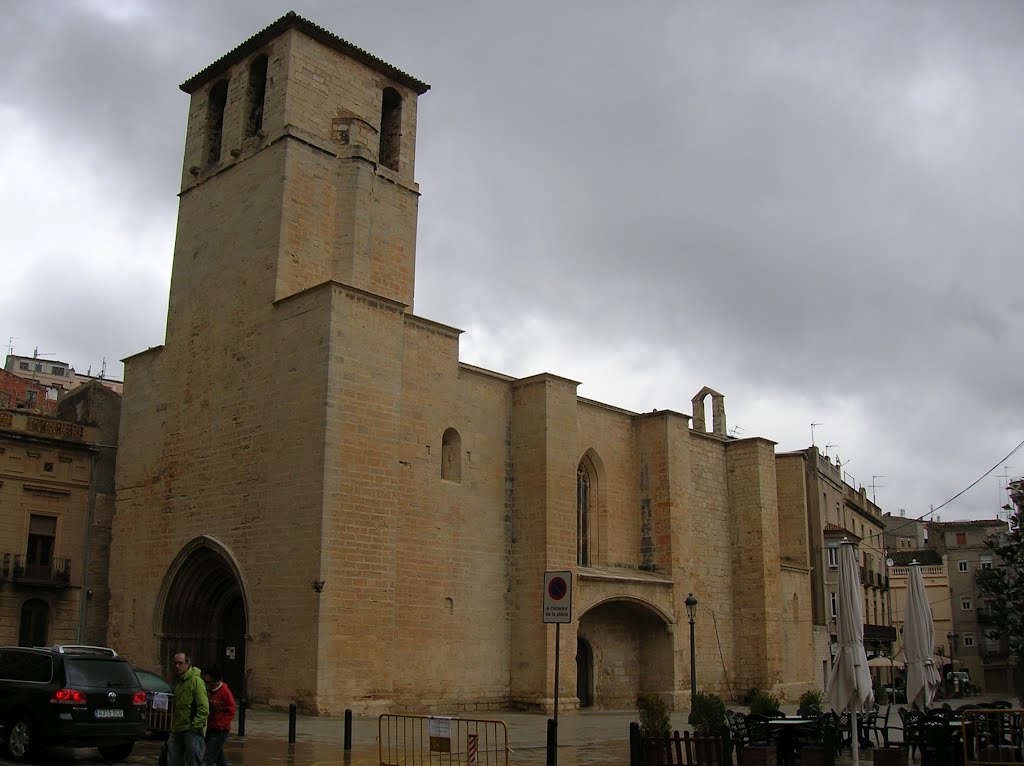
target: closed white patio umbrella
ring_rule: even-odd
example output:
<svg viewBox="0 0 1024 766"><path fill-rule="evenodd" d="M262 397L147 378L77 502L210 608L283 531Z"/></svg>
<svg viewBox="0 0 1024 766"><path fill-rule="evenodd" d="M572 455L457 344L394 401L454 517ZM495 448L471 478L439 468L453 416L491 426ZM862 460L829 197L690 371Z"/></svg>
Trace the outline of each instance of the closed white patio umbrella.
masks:
<svg viewBox="0 0 1024 766"><path fill-rule="evenodd" d="M909 567L909 573L903 639L903 651L906 662L907 682L907 703L912 704L916 701L923 710L932 702L936 690L942 681L931 652L934 645L934 628L933 617L927 597L919 563L913 560Z"/></svg>
<svg viewBox="0 0 1024 766"><path fill-rule="evenodd" d="M851 711L851 753L854 766L859 765L859 745L855 713L870 708L874 701L871 678L863 642L863 611L860 594L860 578L854 545L844 538L839 550L837 605L837 629L838 651L834 660L827 688L831 707L838 712L845 710Z"/></svg>

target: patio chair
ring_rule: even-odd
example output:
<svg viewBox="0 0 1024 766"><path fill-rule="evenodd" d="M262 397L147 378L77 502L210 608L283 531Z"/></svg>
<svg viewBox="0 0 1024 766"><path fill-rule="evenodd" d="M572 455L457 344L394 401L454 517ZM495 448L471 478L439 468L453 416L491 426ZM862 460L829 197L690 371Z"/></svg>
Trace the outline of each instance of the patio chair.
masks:
<svg viewBox="0 0 1024 766"><path fill-rule="evenodd" d="M893 705L888 705L885 710L884 716L876 711L870 724L868 735L873 735L877 744L885 747L889 747L889 731L898 728L889 725L889 719Z"/></svg>
<svg viewBox="0 0 1024 766"><path fill-rule="evenodd" d="M921 735L922 766L959 766L962 762L962 746L954 741L954 733L949 717L937 711L926 714L919 724Z"/></svg>
<svg viewBox="0 0 1024 766"><path fill-rule="evenodd" d="M750 714L745 717L744 722L747 734L747 744L752 745L764 745L771 744L772 740L770 734L767 724L767 717L759 714Z"/></svg>
<svg viewBox="0 0 1024 766"><path fill-rule="evenodd" d="M924 712L916 709L899 708L898 713L901 720L903 731L902 739L904 743L909 744L911 751L911 759L915 758L922 745L920 725L925 715Z"/></svg>
<svg viewBox="0 0 1024 766"><path fill-rule="evenodd" d="M737 750L742 749L743 745L747 744L749 741L745 723L746 714L729 710L727 710L726 715L731 738L736 744Z"/></svg>
<svg viewBox="0 0 1024 766"><path fill-rule="evenodd" d="M814 728L809 731L801 731L798 736L797 743L799 748L797 753L798 759L803 760L804 748L817 746L822 748L822 766L834 766L837 753L836 746L836 727L838 718L834 712L829 711L818 716Z"/></svg>
<svg viewBox="0 0 1024 766"><path fill-rule="evenodd" d="M834 741L837 755L841 755L844 748L848 747L853 743L850 731L851 711L845 710L838 714L835 720L835 732Z"/></svg>

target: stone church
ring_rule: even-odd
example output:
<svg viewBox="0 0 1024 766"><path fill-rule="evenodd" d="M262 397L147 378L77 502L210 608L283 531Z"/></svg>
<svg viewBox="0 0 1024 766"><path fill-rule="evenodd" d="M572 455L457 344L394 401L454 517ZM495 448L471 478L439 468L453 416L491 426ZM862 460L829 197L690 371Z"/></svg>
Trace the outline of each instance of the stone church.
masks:
<svg viewBox="0 0 1024 766"><path fill-rule="evenodd" d="M706 388L693 397L693 415L663 409L640 414L577 396L578 382L545 372L520 379L460 362L459 330L414 314L418 185L414 177L418 102L428 85L295 14L287 14L181 85L190 98L165 342L126 359L110 578L109 641L138 663L164 670L176 649L190 651L198 665L217 661L249 701L322 713L553 707L555 626L542 622L545 571L572 572L572 623L560 626L560 705L631 708L639 692L655 692L685 709L690 695L690 626L684 602L691 592L698 601L694 627L698 687L731 698L755 686L791 697L814 685L806 498L800 461L782 459L767 438L728 438L722 395Z"/></svg>

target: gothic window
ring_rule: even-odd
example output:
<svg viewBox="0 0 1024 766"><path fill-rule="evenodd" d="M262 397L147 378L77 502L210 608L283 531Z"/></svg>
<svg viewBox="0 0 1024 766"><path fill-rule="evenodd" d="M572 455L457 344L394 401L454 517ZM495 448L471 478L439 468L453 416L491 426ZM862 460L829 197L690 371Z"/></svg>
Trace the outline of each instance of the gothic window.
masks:
<svg viewBox="0 0 1024 766"><path fill-rule="evenodd" d="M380 136L379 161L386 167L397 172L399 168L399 162L401 131L402 102L400 96L394 88L385 88L383 92Z"/></svg>
<svg viewBox="0 0 1024 766"><path fill-rule="evenodd" d="M39 599L30 599L23 604L20 615L19 646L47 646L48 618L49 607L46 602Z"/></svg>
<svg viewBox="0 0 1024 766"><path fill-rule="evenodd" d="M226 80L222 80L212 87L208 98L206 144L206 165L216 165L220 160L223 132L224 113L227 101L227 90L228 84Z"/></svg>
<svg viewBox="0 0 1024 766"><path fill-rule="evenodd" d="M441 478L450 481L461 482L461 438L457 430L449 428L443 433L441 460Z"/></svg>
<svg viewBox="0 0 1024 766"><path fill-rule="evenodd" d="M250 65L248 81L246 117L246 137L256 136L262 129L263 124L264 102L266 90L268 57L264 54L255 58Z"/></svg>
<svg viewBox="0 0 1024 766"><path fill-rule="evenodd" d="M591 494L592 481L585 465L581 463L578 468L577 475L577 564L583 566L590 566L590 561Z"/></svg>

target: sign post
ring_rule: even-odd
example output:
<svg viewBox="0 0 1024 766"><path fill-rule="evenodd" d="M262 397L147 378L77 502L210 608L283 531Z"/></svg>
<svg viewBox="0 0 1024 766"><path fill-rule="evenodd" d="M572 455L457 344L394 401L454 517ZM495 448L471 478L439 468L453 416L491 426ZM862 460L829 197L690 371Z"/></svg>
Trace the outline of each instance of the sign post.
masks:
<svg viewBox="0 0 1024 766"><path fill-rule="evenodd" d="M543 623L552 623L556 624L554 675L554 714L549 726L547 746L547 766L557 766L557 729L559 698L560 652L560 624L572 622L572 574L568 571L550 571L545 573L545 582L543 616Z"/></svg>

